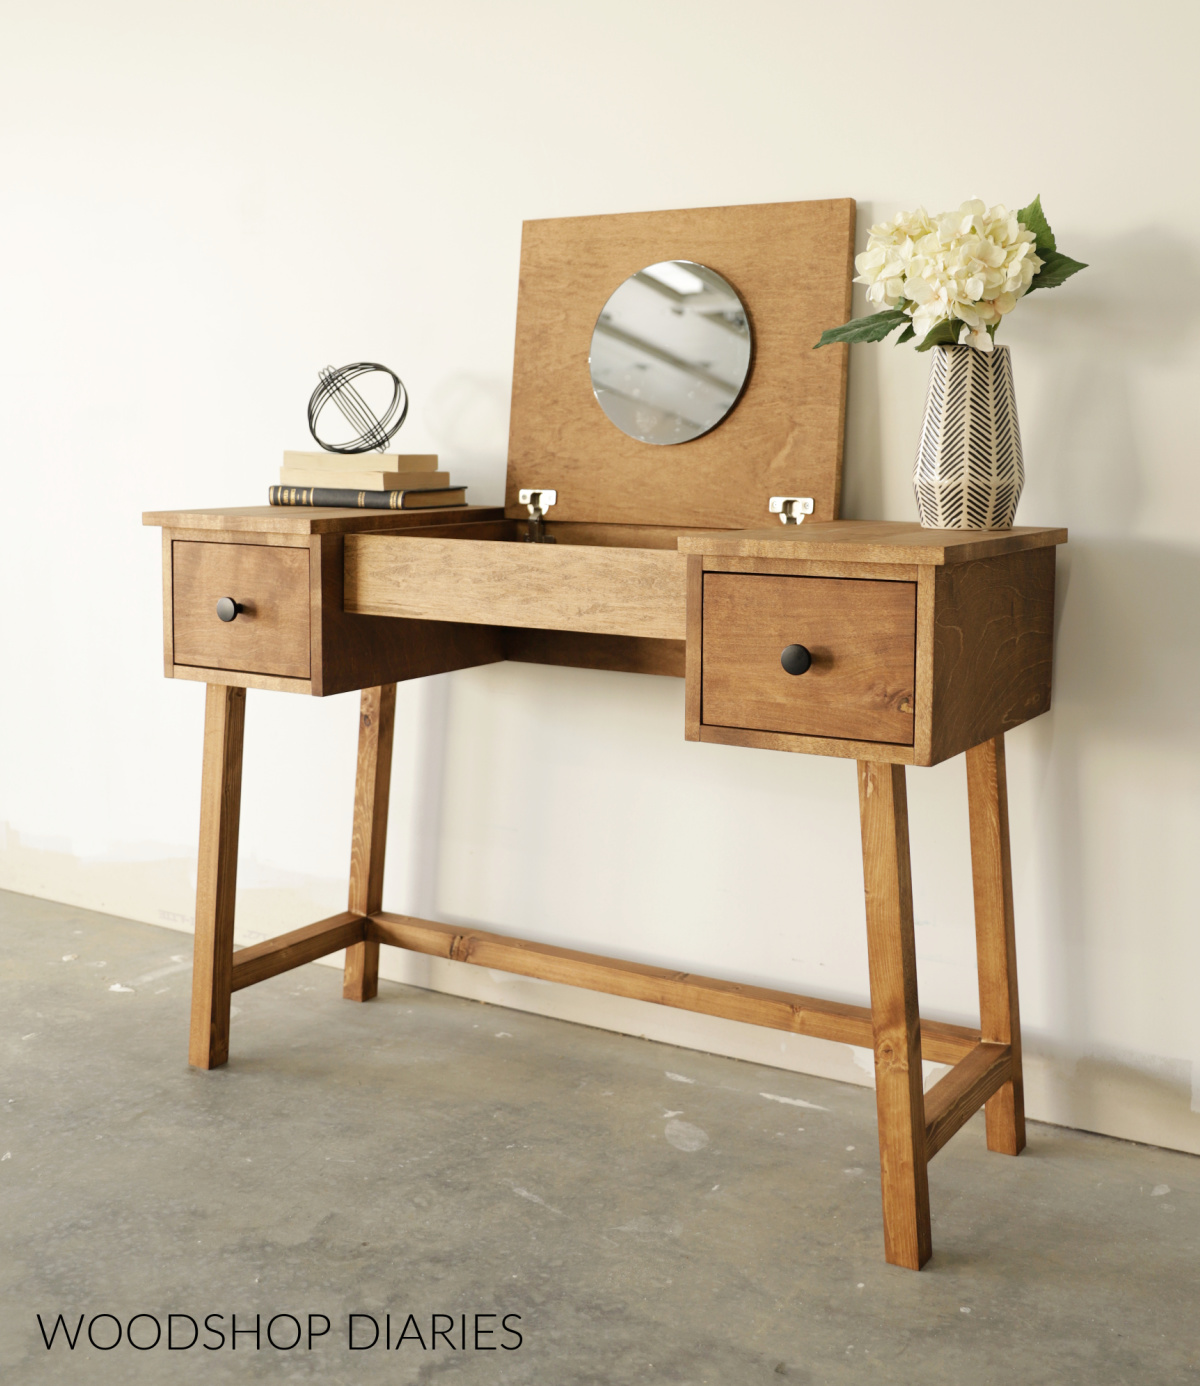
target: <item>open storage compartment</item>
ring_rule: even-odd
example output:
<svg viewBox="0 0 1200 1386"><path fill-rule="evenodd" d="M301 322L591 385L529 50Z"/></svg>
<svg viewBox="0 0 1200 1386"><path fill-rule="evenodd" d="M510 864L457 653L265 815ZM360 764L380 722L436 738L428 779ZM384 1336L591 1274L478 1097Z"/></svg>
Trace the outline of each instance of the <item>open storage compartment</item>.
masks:
<svg viewBox="0 0 1200 1386"><path fill-rule="evenodd" d="M524 224L504 519L474 518L404 531L346 534L344 599L346 614L481 624L505 629L504 657L684 676L687 561L676 549L679 535L750 528L765 523L772 495L811 497L814 520L836 519L839 513L847 349L812 350L822 330L848 314L855 203L842 200L546 220ZM598 316L617 286L647 267L669 259L690 261L717 272L738 292L749 321L754 350L748 380L736 405L712 431L685 443L658 446L629 437L610 421L593 394L588 357ZM557 495L544 523L547 542L528 542L528 512L517 498L522 489L552 489Z"/></svg>

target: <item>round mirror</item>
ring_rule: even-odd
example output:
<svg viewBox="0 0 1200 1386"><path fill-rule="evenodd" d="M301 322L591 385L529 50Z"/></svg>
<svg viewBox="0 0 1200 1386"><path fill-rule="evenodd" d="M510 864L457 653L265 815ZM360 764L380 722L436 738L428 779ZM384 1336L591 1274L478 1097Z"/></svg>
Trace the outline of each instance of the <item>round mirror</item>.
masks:
<svg viewBox="0 0 1200 1386"><path fill-rule="evenodd" d="M589 362L594 395L609 419L626 434L644 442L662 445L686 442L712 430L734 407L745 385L751 361L751 334L745 308L732 286L716 272L692 261L672 260L648 266L620 284L602 309L593 332Z"/></svg>

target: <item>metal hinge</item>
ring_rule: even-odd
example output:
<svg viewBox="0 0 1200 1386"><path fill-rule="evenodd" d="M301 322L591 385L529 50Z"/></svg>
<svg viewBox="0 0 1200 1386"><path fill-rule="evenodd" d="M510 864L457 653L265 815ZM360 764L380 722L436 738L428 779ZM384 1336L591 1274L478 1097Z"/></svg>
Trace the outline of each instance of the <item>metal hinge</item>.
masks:
<svg viewBox="0 0 1200 1386"><path fill-rule="evenodd" d="M530 518L524 542L545 543L556 543L555 537L545 535L544 512L557 502L557 491L552 489L520 489L518 493L518 502L527 506Z"/></svg>
<svg viewBox="0 0 1200 1386"><path fill-rule="evenodd" d="M812 498L775 496L769 499L768 511L772 514L779 514L782 524L801 524L804 517L813 513L814 503Z"/></svg>

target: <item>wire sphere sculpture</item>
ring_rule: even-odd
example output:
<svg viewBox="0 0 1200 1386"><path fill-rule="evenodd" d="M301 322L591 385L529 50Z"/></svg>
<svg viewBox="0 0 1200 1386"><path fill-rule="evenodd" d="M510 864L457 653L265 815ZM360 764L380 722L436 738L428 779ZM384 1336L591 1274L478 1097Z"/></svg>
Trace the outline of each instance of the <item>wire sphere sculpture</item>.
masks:
<svg viewBox="0 0 1200 1386"><path fill-rule="evenodd" d="M394 372L379 363L359 362L336 368L327 366L319 371L320 383L311 396L308 406L308 426L313 437L323 450L341 454L358 454L376 450L382 453L405 421L409 401L405 385ZM378 372L391 378L393 387L391 402L381 416L377 415L354 386L355 378ZM318 432L317 426L323 411L331 403L357 434L349 442L333 443L325 441Z"/></svg>

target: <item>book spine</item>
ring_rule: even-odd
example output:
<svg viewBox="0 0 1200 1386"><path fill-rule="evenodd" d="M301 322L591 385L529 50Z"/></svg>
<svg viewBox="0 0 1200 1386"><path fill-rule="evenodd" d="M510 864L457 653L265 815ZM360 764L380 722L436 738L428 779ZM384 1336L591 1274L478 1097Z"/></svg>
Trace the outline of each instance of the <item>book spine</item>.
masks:
<svg viewBox="0 0 1200 1386"><path fill-rule="evenodd" d="M349 508L400 509L404 492L400 491L390 491L384 492L357 490L346 488L278 486L270 487L269 497L271 505Z"/></svg>
<svg viewBox="0 0 1200 1386"><path fill-rule="evenodd" d="M404 497L415 493L439 492L448 495L457 491L461 498L455 501L446 500L448 505L465 504L465 498L461 497L462 488L410 488L406 490L384 491L356 490L347 488L305 487L274 485L269 488L269 504L280 506L298 506L344 508L405 509Z"/></svg>

